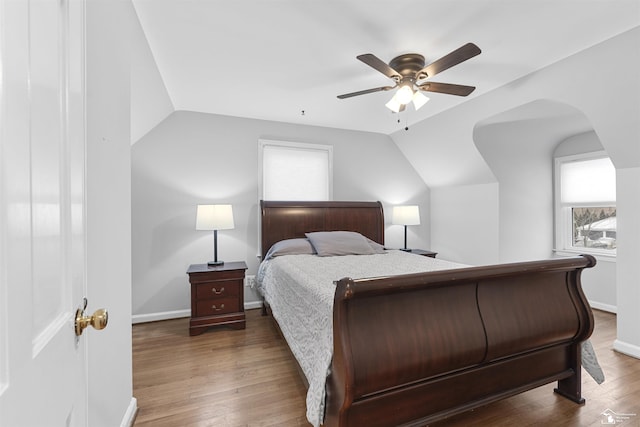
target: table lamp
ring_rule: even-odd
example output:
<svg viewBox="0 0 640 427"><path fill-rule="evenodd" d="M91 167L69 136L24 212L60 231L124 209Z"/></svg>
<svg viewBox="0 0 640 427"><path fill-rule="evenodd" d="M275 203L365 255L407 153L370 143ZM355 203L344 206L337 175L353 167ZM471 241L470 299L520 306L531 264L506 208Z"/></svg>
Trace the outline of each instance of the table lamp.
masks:
<svg viewBox="0 0 640 427"><path fill-rule="evenodd" d="M210 266L218 266L224 264L224 262L218 260L217 251L217 231L219 230L234 229L234 224L232 206L229 204L223 204L219 205L197 205L196 226L196 230L213 230L214 236L214 260L207 263Z"/></svg>
<svg viewBox="0 0 640 427"><path fill-rule="evenodd" d="M404 225L404 246L401 250L409 252L412 250L407 248L407 225L420 225L420 221L419 208L417 205L404 205L402 206L397 206L393 207L392 216L392 224L397 225Z"/></svg>

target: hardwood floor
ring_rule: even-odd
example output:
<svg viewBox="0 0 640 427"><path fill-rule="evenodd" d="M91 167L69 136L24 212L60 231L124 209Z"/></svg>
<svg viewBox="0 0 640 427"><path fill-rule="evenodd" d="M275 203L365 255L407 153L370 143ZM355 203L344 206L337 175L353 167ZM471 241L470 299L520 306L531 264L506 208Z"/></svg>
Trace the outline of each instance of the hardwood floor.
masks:
<svg viewBox="0 0 640 427"><path fill-rule="evenodd" d="M305 405L306 390L287 346L272 324L270 318L260 316L260 310L251 310L247 312L246 330L212 329L198 336L188 336L189 318L133 325L133 368L134 396L138 401L139 411L134 425L138 427L207 426L306 426Z"/></svg>
<svg viewBox="0 0 640 427"><path fill-rule="evenodd" d="M275 329L270 318L260 316L260 310L249 310L246 330L213 329L199 336L189 337L188 332L188 318L133 325L133 368L134 396L138 401L139 410L135 423L135 427L212 426L222 427L259 426L309 426L305 416L305 388L286 344ZM616 335L615 315L594 310L595 328L591 340L606 377L605 382L599 386L583 369L583 396L587 401L584 406L577 405L553 393L555 383L467 412L432 425L433 427L502 426L599 426L606 424L605 411L609 410L618 414L614 420L616 426L640 426L640 360L612 351L612 344Z"/></svg>

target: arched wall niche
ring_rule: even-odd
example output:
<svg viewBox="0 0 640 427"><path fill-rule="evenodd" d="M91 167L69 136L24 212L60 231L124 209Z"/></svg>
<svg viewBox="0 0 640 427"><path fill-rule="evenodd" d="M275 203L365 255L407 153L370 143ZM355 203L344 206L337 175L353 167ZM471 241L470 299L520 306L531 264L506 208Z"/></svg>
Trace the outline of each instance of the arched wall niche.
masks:
<svg viewBox="0 0 640 427"><path fill-rule="evenodd" d="M561 102L545 99L539 99L492 116L477 123L473 131L474 144L497 180L499 222L498 229L498 246L501 263L532 259L548 258L554 255L554 224L553 159L557 156L564 156L604 150L603 146L588 118L579 109ZM583 288L593 307L615 312L616 302L616 270L614 262L600 260L596 267L586 271L583 276Z"/></svg>
<svg viewBox="0 0 640 427"><path fill-rule="evenodd" d="M593 127L587 117L575 107L550 99L539 99L513 108L479 121L474 127L473 138L476 147L498 182L499 224L498 236L499 258L501 262L511 262L551 257L553 245L553 154L557 146L569 137L593 131Z"/></svg>

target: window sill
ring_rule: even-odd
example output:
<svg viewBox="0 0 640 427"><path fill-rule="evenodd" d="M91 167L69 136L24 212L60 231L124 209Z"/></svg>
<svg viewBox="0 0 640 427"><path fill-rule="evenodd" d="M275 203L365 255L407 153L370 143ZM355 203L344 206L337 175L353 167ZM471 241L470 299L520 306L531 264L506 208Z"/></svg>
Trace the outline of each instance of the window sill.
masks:
<svg viewBox="0 0 640 427"><path fill-rule="evenodd" d="M594 256L598 261L616 263L616 254L611 254L593 251L584 251L569 249L554 249L553 251L556 255L563 256L573 256L577 255L588 254Z"/></svg>

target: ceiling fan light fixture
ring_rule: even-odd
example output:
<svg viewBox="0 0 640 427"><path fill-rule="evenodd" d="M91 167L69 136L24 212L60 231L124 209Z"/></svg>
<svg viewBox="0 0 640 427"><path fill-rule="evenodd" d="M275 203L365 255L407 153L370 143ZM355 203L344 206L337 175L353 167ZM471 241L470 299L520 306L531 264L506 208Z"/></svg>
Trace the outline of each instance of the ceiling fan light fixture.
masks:
<svg viewBox="0 0 640 427"><path fill-rule="evenodd" d="M426 96L419 91L416 91L413 96L412 100L416 111L418 110L427 103L430 99L430 98Z"/></svg>
<svg viewBox="0 0 640 427"><path fill-rule="evenodd" d="M413 99L414 93L412 89L409 85L404 85L399 88L394 97L396 98L397 102L404 105L409 103Z"/></svg>

